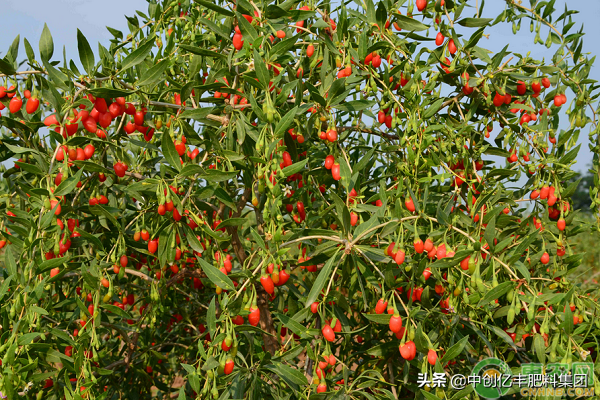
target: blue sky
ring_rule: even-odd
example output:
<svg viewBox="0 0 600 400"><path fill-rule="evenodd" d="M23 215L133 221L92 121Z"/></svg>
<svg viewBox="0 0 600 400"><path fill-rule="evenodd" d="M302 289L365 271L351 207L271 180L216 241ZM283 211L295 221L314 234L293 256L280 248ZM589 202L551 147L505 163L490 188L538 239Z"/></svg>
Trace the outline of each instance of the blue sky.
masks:
<svg viewBox="0 0 600 400"><path fill-rule="evenodd" d="M78 27L87 38L96 53L98 41L108 47L112 35L107 31L106 25L127 33L127 23L124 15L132 16L137 9L147 12L147 2L142 0L43 0L28 0L26 4L16 0L2 0L3 33L0 37L0 53L5 54L8 48L17 34L27 38L36 49L45 22L47 23L54 39L56 59L62 59L62 48L66 48L67 59L77 59L76 33ZM549 60L556 48L549 49L540 45L533 45L533 35L529 31L528 21L523 21L521 32L512 36L510 24L502 24L485 30L491 37L479 41L479 46L495 52L500 50L509 42L511 52L525 54L530 50L533 57L541 59L545 57ZM582 23L586 34L584 41L584 52L589 52L593 55L598 54L597 39L600 35L600 0L556 0L555 6L556 10L564 10L565 3L581 12L572 16L577 25L570 32L576 31ZM585 170L591 161L592 156L588 148L587 131L580 135L582 150L574 169ZM482 17L494 17L500 13L506 4L504 0L487 0ZM600 67L593 66L590 78L600 80ZM545 40L549 28L543 27L540 34ZM470 16L476 11L465 10L462 16ZM20 59L26 56L22 44L20 50ZM436 33L431 30L428 35L433 38ZM523 5L529 5L529 1L523 0ZM466 34L473 31L462 29ZM477 4L481 5L481 0L477 0ZM565 123L560 124L565 129ZM476 0L471 1L475 6Z"/></svg>

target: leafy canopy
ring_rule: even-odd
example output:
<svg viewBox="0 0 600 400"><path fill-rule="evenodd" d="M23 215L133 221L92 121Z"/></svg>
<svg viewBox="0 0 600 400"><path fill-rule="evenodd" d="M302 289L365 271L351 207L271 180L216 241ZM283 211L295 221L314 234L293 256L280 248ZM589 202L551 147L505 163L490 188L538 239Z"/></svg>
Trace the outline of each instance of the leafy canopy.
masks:
<svg viewBox="0 0 600 400"><path fill-rule="evenodd" d="M128 18L129 34L108 27L115 39L95 52L83 34L77 31L78 62L61 60L46 26L39 41L39 59L25 38L26 68L20 68L19 36L0 62L1 160L18 159L3 175L0 185L3 264L0 288L1 391L9 397L60 399L215 398L287 399L478 398L470 386L461 391L417 386L417 373L469 374L480 357L494 356L515 367L527 362L589 361L600 326L596 293L585 293L569 279L569 271L579 266L583 257L570 245L570 238L586 229L569 200L579 187L572 166L577 159L581 130L588 129L595 154L591 209L598 207L597 84L588 77L594 60L582 52L582 31L575 31L571 10L556 11L553 1L508 1L501 14L488 19L484 1L436 0L361 2L151 1L146 11ZM484 49L486 31L495 25L517 33L528 22L537 42L556 52L545 63L504 48L496 54Z"/></svg>

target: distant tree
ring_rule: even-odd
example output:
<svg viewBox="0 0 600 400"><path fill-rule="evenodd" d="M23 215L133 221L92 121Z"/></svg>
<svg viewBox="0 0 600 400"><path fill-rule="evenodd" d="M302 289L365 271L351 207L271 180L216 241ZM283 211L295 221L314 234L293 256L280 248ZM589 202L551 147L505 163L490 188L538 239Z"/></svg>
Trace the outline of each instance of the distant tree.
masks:
<svg viewBox="0 0 600 400"><path fill-rule="evenodd" d="M590 212L591 201L590 194L590 189L592 186L594 181L594 177L590 170L587 170L583 173L579 173L571 179L571 182L581 179L581 181L577 187L576 191L572 196L572 205L575 210L580 210L586 212Z"/></svg>

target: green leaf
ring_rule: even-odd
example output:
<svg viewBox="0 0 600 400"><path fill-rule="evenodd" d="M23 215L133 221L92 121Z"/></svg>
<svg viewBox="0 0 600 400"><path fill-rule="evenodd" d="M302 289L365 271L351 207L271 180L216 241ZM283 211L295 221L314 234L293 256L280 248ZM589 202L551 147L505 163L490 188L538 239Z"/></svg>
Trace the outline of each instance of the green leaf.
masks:
<svg viewBox="0 0 600 400"><path fill-rule="evenodd" d="M83 169L79 169L75 175L63 180L60 184L56 189L54 193L55 196L62 196L70 193L77 185L81 178L82 172L83 174Z"/></svg>
<svg viewBox="0 0 600 400"><path fill-rule="evenodd" d="M464 18L456 23L464 27L480 27L488 25L494 19L488 18Z"/></svg>
<svg viewBox="0 0 600 400"><path fill-rule="evenodd" d="M331 86L327 92L328 94L327 101L326 99L327 104L331 104L335 97L343 93L345 89L346 85L346 78L342 78L340 79L336 79ZM341 96L344 97L346 96Z"/></svg>
<svg viewBox="0 0 600 400"><path fill-rule="evenodd" d="M395 19L397 23L402 30L413 31L421 31L429 29L429 26L422 23L412 18L402 15L395 15Z"/></svg>
<svg viewBox="0 0 600 400"><path fill-rule="evenodd" d="M0 59L0 72L6 75L14 75L16 72L16 70L12 64L3 59Z"/></svg>
<svg viewBox="0 0 600 400"><path fill-rule="evenodd" d="M444 199L441 199L438 204L437 206L436 213L436 219L437 217L439 223L445 226L449 226L450 224L448 213L446 211L443 206L443 203Z"/></svg>
<svg viewBox="0 0 600 400"><path fill-rule="evenodd" d="M563 156L559 161L560 164L567 165L576 158L579 153L580 148L582 144L580 144L577 146L572 150L568 153Z"/></svg>
<svg viewBox="0 0 600 400"><path fill-rule="evenodd" d="M496 228L495 230L496 222L496 218L494 217L489 221L487 226L484 232L484 237L490 248L493 251L495 247L494 240L496 237Z"/></svg>
<svg viewBox="0 0 600 400"><path fill-rule="evenodd" d="M5 58L10 61L16 61L18 58L18 54L20 42L20 35L17 35L13 41L6 54Z"/></svg>
<svg viewBox="0 0 600 400"><path fill-rule="evenodd" d="M250 233L256 243L261 249L266 250L266 246L264 241L260 235L252 228L250 228Z"/></svg>
<svg viewBox="0 0 600 400"><path fill-rule="evenodd" d="M124 310L119 307L109 304L100 304L100 307L106 310L111 313L126 319L131 319L132 315L128 312Z"/></svg>
<svg viewBox="0 0 600 400"><path fill-rule="evenodd" d="M435 395L432 393L426 391L422 389L420 391L427 400L439 400L439 398Z"/></svg>
<svg viewBox="0 0 600 400"><path fill-rule="evenodd" d="M440 363L444 365L455 358L461 354L470 336L466 336L461 339L461 340L450 347L444 355Z"/></svg>
<svg viewBox="0 0 600 400"><path fill-rule="evenodd" d="M339 252L335 254L337 255L331 257L319 273L311 289L305 302L305 307L310 307L311 304L314 303L320 294L326 282L330 278L330 274L333 268L333 263L337 260Z"/></svg>
<svg viewBox="0 0 600 400"><path fill-rule="evenodd" d="M226 58L226 55L222 53L216 52L202 48L194 46L182 44L179 45L180 48L189 52L193 54L199 55L212 58Z"/></svg>
<svg viewBox="0 0 600 400"><path fill-rule="evenodd" d="M122 226L118 223L116 219L108 209L101 205L96 205L94 206L90 206L89 208L90 212L96 215L100 215L105 217L120 231ZM113 210L115 210L114 207Z"/></svg>
<svg viewBox="0 0 600 400"><path fill-rule="evenodd" d="M29 309L34 312L38 314L45 315L49 315L48 311L40 307L34 305L30 305L32 306L29 306Z"/></svg>
<svg viewBox="0 0 600 400"><path fill-rule="evenodd" d="M565 190L561 192L561 197L564 198L571 197L576 191L582 179L578 179L578 180L571 183L569 185Z"/></svg>
<svg viewBox="0 0 600 400"><path fill-rule="evenodd" d="M206 172L201 166L194 164L189 164L182 168L182 169L179 174L179 176L184 177L191 176L193 175L206 173Z"/></svg>
<svg viewBox="0 0 600 400"><path fill-rule="evenodd" d="M217 296L213 297L209 305L207 312L206 321L207 319L207 326L211 337L214 337L214 335L216 328L216 305L215 303L216 297Z"/></svg>
<svg viewBox="0 0 600 400"><path fill-rule="evenodd" d="M85 239L89 242L95 245L98 249L103 250L104 250L104 248L101 241L94 235L90 233L89 233L85 230L81 229L77 226L76 230L81 236L81 237Z"/></svg>
<svg viewBox="0 0 600 400"><path fill-rule="evenodd" d="M240 146L244 143L246 134L246 130L248 129L247 125L244 119L239 117L236 121L236 127L237 141Z"/></svg>
<svg viewBox="0 0 600 400"><path fill-rule="evenodd" d="M467 385L465 388L455 393L450 399L451 400L457 400L462 399L466 397L468 398L467 395L469 395L474 389L473 385Z"/></svg>
<svg viewBox="0 0 600 400"><path fill-rule="evenodd" d="M389 324L392 315L388 314L369 314L363 313L363 316L369 320L379 324Z"/></svg>
<svg viewBox="0 0 600 400"><path fill-rule="evenodd" d="M303 160L295 163L289 166L283 168L282 171L286 177L288 177L299 172L304 169L305 166L308 160L309 159L305 159Z"/></svg>
<svg viewBox="0 0 600 400"><path fill-rule="evenodd" d="M122 62L121 71L124 71L130 68L139 64L146 59L154 45L154 36L152 36L147 38L145 43L140 45L140 46L126 57Z"/></svg>
<svg viewBox="0 0 600 400"><path fill-rule="evenodd" d="M16 275L17 271L17 266L13 252L10 248L5 251L5 267L8 273L9 277L12 276Z"/></svg>
<svg viewBox="0 0 600 400"><path fill-rule="evenodd" d="M199 108L185 111L180 114L180 118L185 118L183 119L189 118L197 120L205 119L213 110L212 106L209 108Z"/></svg>
<svg viewBox="0 0 600 400"><path fill-rule="evenodd" d="M353 100L351 101L343 102L332 107L341 111L347 111L347 112L364 110L373 106L377 102L372 100Z"/></svg>
<svg viewBox="0 0 600 400"><path fill-rule="evenodd" d="M21 336L19 338L17 342L18 345L27 345L32 343L35 339L41 335L41 333L35 332L31 332L33 333L28 333Z"/></svg>
<svg viewBox="0 0 600 400"><path fill-rule="evenodd" d="M277 313L273 314L288 328L294 333L300 336L307 336L309 333L309 329L304 326L295 320L285 315Z"/></svg>
<svg viewBox="0 0 600 400"><path fill-rule="evenodd" d="M169 65L170 61L166 59L160 62L144 72L141 77L137 84L139 86L152 86L159 82L159 81L163 80L163 74Z"/></svg>
<svg viewBox="0 0 600 400"><path fill-rule="evenodd" d="M46 175L46 173L41 170L37 165L21 162L15 162L15 166L16 165L20 166L22 170L38 175Z"/></svg>
<svg viewBox="0 0 600 400"><path fill-rule="evenodd" d="M68 90L68 86L67 83L69 79L63 72L55 68L47 61L43 61L44 66L47 71L51 81L60 89Z"/></svg>
<svg viewBox="0 0 600 400"><path fill-rule="evenodd" d="M218 269L208 262L201 258L198 258L201 267L211 282L217 286L223 289L230 290L235 290L233 283L230 278Z"/></svg>
<svg viewBox="0 0 600 400"><path fill-rule="evenodd" d="M495 334L501 338L508 344L515 349L517 348L513 341L510 337L504 330L499 327L491 325L486 325L486 327L492 330Z"/></svg>
<svg viewBox="0 0 600 400"><path fill-rule="evenodd" d="M218 226L219 229L224 227L233 226L240 226L249 220L246 218L229 218L229 219L222 221Z"/></svg>
<svg viewBox="0 0 600 400"><path fill-rule="evenodd" d="M106 99L114 98L119 97L126 97L135 93L134 91L130 91L126 90L110 88L101 87L99 88L92 88L86 91L96 97L100 97Z"/></svg>
<svg viewBox="0 0 600 400"><path fill-rule="evenodd" d="M215 4L215 3L202 0L195 0L193 1L207 8L217 12L218 13L228 17L233 17L235 14L232 12Z"/></svg>
<svg viewBox="0 0 600 400"><path fill-rule="evenodd" d="M296 385L303 386L308 385L308 381L304 374L300 371L287 365L280 363L274 363L274 367L265 367L270 370L286 381L292 383Z"/></svg>
<svg viewBox="0 0 600 400"><path fill-rule="evenodd" d="M285 114L278 123L275 129L274 133L276 138L278 138L282 137L289 126L293 121L297 111L298 107L296 106Z"/></svg>
<svg viewBox="0 0 600 400"><path fill-rule="evenodd" d="M7 291L14 276L17 276L15 275L10 275L3 281L1 286L0 287L0 300L2 300Z"/></svg>
<svg viewBox="0 0 600 400"><path fill-rule="evenodd" d="M181 165L180 157L175 148L174 143L170 135L166 132L163 132L161 140L161 147L165 158L168 163L178 171L181 171L182 166Z"/></svg>
<svg viewBox="0 0 600 400"><path fill-rule="evenodd" d="M43 262L37 266L36 274L41 274L53 268L60 266L64 263L69 261L69 258L65 259L61 258L55 258L53 259L47 260Z"/></svg>
<svg viewBox="0 0 600 400"><path fill-rule="evenodd" d="M492 301L499 298L510 291L514 286L513 282L508 281L500 284L496 287L488 291L485 295L479 302L477 307L488 304Z"/></svg>
<svg viewBox="0 0 600 400"><path fill-rule="evenodd" d="M233 178L237 175L237 171L233 171L229 172L217 170L212 170L208 169L210 170L206 170L205 174L202 175L201 178L205 179L210 182L218 182L227 181Z"/></svg>
<svg viewBox="0 0 600 400"><path fill-rule="evenodd" d="M263 88L267 88L270 80L270 75L264 61L255 48L254 53L254 64L256 73L260 83L263 85Z"/></svg>
<svg viewBox="0 0 600 400"><path fill-rule="evenodd" d="M427 108L423 115L423 119L428 119L432 117L438 112L441 107L443 103L444 98L440 98Z"/></svg>
<svg viewBox="0 0 600 400"><path fill-rule="evenodd" d="M541 334L537 333L536 333L534 337L533 344L534 351L537 358L540 363L544 364L546 359L546 353L545 355L546 349L545 342Z"/></svg>
<svg viewBox="0 0 600 400"><path fill-rule="evenodd" d="M46 23L44 26L40 39L39 44L39 48L40 54L42 61L49 61L53 54L54 50L54 46L52 37L49 29Z"/></svg>
<svg viewBox="0 0 600 400"><path fill-rule="evenodd" d="M94 69L95 63L94 55L89 43L81 31L78 28L77 33L78 48L80 60L86 72L90 75L92 75Z"/></svg>
<svg viewBox="0 0 600 400"><path fill-rule="evenodd" d="M205 371L209 371L210 370L218 367L219 366L219 362L220 361L216 360L212 355L204 364L201 369Z"/></svg>
<svg viewBox="0 0 600 400"><path fill-rule="evenodd" d="M23 42L28 59L31 64L34 62L35 58L35 54L31 45L27 39L25 37Z"/></svg>

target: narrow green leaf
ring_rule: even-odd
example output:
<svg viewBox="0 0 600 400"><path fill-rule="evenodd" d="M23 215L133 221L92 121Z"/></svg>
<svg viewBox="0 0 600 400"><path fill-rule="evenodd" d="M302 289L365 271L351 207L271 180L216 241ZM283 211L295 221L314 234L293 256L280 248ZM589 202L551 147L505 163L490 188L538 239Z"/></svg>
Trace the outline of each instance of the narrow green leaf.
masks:
<svg viewBox="0 0 600 400"><path fill-rule="evenodd" d="M164 132L161 139L161 147L165 158L168 163L178 171L181 171L181 167L182 168L179 154L178 154L173 141L170 135L166 132Z"/></svg>
<svg viewBox="0 0 600 400"><path fill-rule="evenodd" d="M229 218L219 223L218 228L222 228L230 226L240 226L247 222L247 218Z"/></svg>
<svg viewBox="0 0 600 400"><path fill-rule="evenodd" d="M63 180L60 184L56 189L54 193L55 196L62 196L70 193L77 185L81 178L82 172L83 174L83 169L79 169L75 175Z"/></svg>
<svg viewBox="0 0 600 400"><path fill-rule="evenodd" d="M288 177L301 171L302 171L307 163L307 159L300 161L293 164L289 166L283 168L283 170L282 170L286 177Z"/></svg>
<svg viewBox="0 0 600 400"><path fill-rule="evenodd" d="M287 129L293 121L297 111L298 107L296 106L285 114L278 123L275 129L274 133L276 138L284 137L283 136L284 134Z"/></svg>
<svg viewBox="0 0 600 400"><path fill-rule="evenodd" d="M5 60L0 58L0 72L6 75L13 75L17 72L13 65Z"/></svg>
<svg viewBox="0 0 600 400"><path fill-rule="evenodd" d="M494 20L490 18L464 18L456 23L464 27L481 27L487 25Z"/></svg>
<svg viewBox="0 0 600 400"><path fill-rule="evenodd" d="M420 391L427 400L439 400L439 398L435 395L432 393L426 391L422 389Z"/></svg>
<svg viewBox="0 0 600 400"><path fill-rule="evenodd" d="M8 290L10 284L14 276L17 276L15 275L11 275L7 278L5 279L0 287L0 299L1 301Z"/></svg>
<svg viewBox="0 0 600 400"><path fill-rule="evenodd" d="M491 218L484 232L484 237L491 250L493 251L495 247L494 239L496 238L496 232L495 228L496 222L496 218Z"/></svg>
<svg viewBox="0 0 600 400"><path fill-rule="evenodd" d="M190 110L187 110L180 114L180 118L189 118L197 120L205 119L213 110L213 108L211 107L207 107L203 108L199 108Z"/></svg>
<svg viewBox="0 0 600 400"><path fill-rule="evenodd" d="M30 63L33 63L35 59L35 54L33 49L29 41L25 38L24 39L24 45L27 56Z"/></svg>
<svg viewBox="0 0 600 400"><path fill-rule="evenodd" d="M235 290L233 283L230 278L218 269L203 259L202 258L198 258L202 269L205 273L211 282L217 286L223 289L230 290Z"/></svg>
<svg viewBox="0 0 600 400"><path fill-rule="evenodd" d="M142 62L149 54L154 45L154 36L147 38L145 43L141 45L124 59L121 66L121 71L124 71Z"/></svg>
<svg viewBox="0 0 600 400"><path fill-rule="evenodd" d="M216 306L215 299L216 301L216 297L217 296L213 297L210 303L207 311L207 315L206 317L208 329L211 336L212 337L214 337L214 334L216 330Z"/></svg>
<svg viewBox="0 0 600 400"><path fill-rule="evenodd" d="M169 65L170 61L166 59L160 62L144 72L141 77L137 84L139 86L152 86L159 82L159 81L163 80L163 74Z"/></svg>
<svg viewBox="0 0 600 400"><path fill-rule="evenodd" d="M443 103L444 98L440 98L427 108L423 115L423 119L428 119L432 117L438 112L441 107Z"/></svg>
<svg viewBox="0 0 600 400"><path fill-rule="evenodd" d="M211 169L205 171L207 172L200 177L210 182L218 182L227 181L235 177L236 176L238 172L236 171L227 172L223 171L215 170L209 170Z"/></svg>
<svg viewBox="0 0 600 400"><path fill-rule="evenodd" d="M81 31L78 28L77 33L78 48L80 60L86 72L90 75L92 74L94 69L95 63L94 55L89 43Z"/></svg>
<svg viewBox="0 0 600 400"><path fill-rule="evenodd" d="M429 28L429 26L424 24L420 22L415 19L402 15L395 15L395 19L397 23L402 30L413 31L421 31L425 30Z"/></svg>
<svg viewBox="0 0 600 400"><path fill-rule="evenodd" d="M256 73L260 83L262 84L264 88L267 88L270 80L270 75L262 57L261 57L256 49L254 51L254 64Z"/></svg>
<svg viewBox="0 0 600 400"><path fill-rule="evenodd" d="M233 17L235 14L232 12L215 4L215 3L202 0L195 0L193 1L203 6L227 17Z"/></svg>
<svg viewBox="0 0 600 400"><path fill-rule="evenodd" d="M187 224L183 224L183 228L185 232L185 237L188 243L193 250L200 253L204 251L203 247L202 246L197 237L192 230Z"/></svg>
<svg viewBox="0 0 600 400"><path fill-rule="evenodd" d="M92 88L86 91L96 97L99 97L107 99L119 97L126 97L136 92L132 91L110 88L101 87L97 88Z"/></svg>
<svg viewBox="0 0 600 400"><path fill-rule="evenodd" d="M254 240L261 249L266 250L266 246L264 241L260 235L252 228L250 228L250 232Z"/></svg>
<svg viewBox="0 0 600 400"><path fill-rule="evenodd" d="M33 333L28 333L21 336L19 338L17 342L18 345L27 345L32 343L35 339L41 335L41 333L35 332L31 332Z"/></svg>
<svg viewBox="0 0 600 400"><path fill-rule="evenodd" d="M119 307L115 306L111 304L100 304L100 307L106 310L111 313L123 318L127 319L131 319L133 317L132 316L129 312L124 310Z"/></svg>
<svg viewBox="0 0 600 400"><path fill-rule="evenodd" d="M275 367L266 367L275 373L280 377L285 380L297 385L302 386L308 385L307 379L303 373L297 369L291 367L287 365L280 363L274 363Z"/></svg>
<svg viewBox="0 0 600 400"><path fill-rule="evenodd" d="M81 237L85 239L89 242L97 246L98 249L103 250L104 250L104 248L101 241L94 235L90 233L89 234L86 230L78 228L77 226L76 230L81 236Z"/></svg>
<svg viewBox="0 0 600 400"><path fill-rule="evenodd" d="M571 183L570 183L568 187L560 193L562 198L566 198L572 196L576 191L582 179L578 179L578 180Z"/></svg>
<svg viewBox="0 0 600 400"><path fill-rule="evenodd" d="M545 364L546 356L545 351L546 353L546 349L545 342L541 334L537 333L534 337L533 343L533 347L537 358L540 363Z"/></svg>
<svg viewBox="0 0 600 400"><path fill-rule="evenodd" d="M371 107L377 102L370 100L353 100L351 101L343 102L332 107L341 111L348 111L346 112L355 111L360 111Z"/></svg>
<svg viewBox="0 0 600 400"><path fill-rule="evenodd" d="M335 256L332 256L319 273L311 289L305 302L305 307L310 307L311 304L314 303L320 294L326 282L330 277L334 262L338 259L339 255L338 251Z"/></svg>
<svg viewBox="0 0 600 400"><path fill-rule="evenodd" d="M193 54L199 55L212 58L226 58L225 54L209 50L195 46L180 44L179 47L184 50Z"/></svg>
<svg viewBox="0 0 600 400"><path fill-rule="evenodd" d="M389 314L369 314L363 313L363 316L369 320L379 324L389 324L390 318L391 320L391 315Z"/></svg>
<svg viewBox="0 0 600 400"><path fill-rule="evenodd" d="M101 205L96 205L94 206L90 206L89 208L91 213L95 214L96 215L100 215L106 217L119 231L121 230L121 226L117 221L115 217L108 209Z"/></svg>
<svg viewBox="0 0 600 400"><path fill-rule="evenodd" d="M461 340L450 347L444 355L441 361L441 364L444 365L448 362L453 360L455 358L461 354L470 336L466 336L461 339Z"/></svg>
<svg viewBox="0 0 600 400"><path fill-rule="evenodd" d="M44 26L40 39L39 44L39 48L40 54L42 61L49 61L53 54L54 50L53 38L52 37L49 29L46 23Z"/></svg>
<svg viewBox="0 0 600 400"><path fill-rule="evenodd" d="M488 304L492 301L499 298L510 291L514 286L513 282L508 281L500 284L496 287L487 292L483 298L479 302L477 307Z"/></svg>
<svg viewBox="0 0 600 400"><path fill-rule="evenodd" d="M13 252L10 248L5 251L5 267L9 275L9 277L12 276L16 275L17 271L17 266Z"/></svg>

